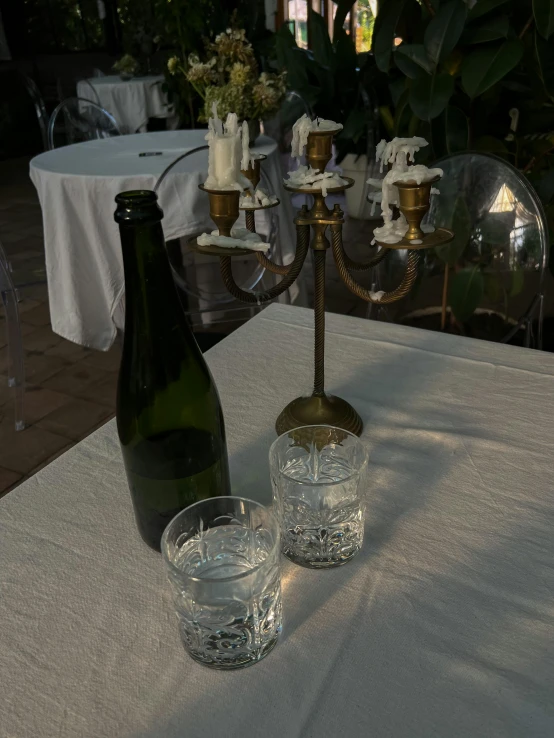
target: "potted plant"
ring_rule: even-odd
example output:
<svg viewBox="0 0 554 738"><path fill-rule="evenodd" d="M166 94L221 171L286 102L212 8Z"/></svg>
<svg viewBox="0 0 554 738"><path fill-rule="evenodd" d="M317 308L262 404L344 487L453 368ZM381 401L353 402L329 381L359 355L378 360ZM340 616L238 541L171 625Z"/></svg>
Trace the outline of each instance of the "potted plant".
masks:
<svg viewBox="0 0 554 738"><path fill-rule="evenodd" d="M122 80L128 80L133 78L139 69L139 64L135 58L129 54L126 54L113 65L113 69L118 72Z"/></svg>
<svg viewBox="0 0 554 738"><path fill-rule="evenodd" d="M260 131L260 118L268 117L278 110L285 93L285 73L276 74L268 72L260 73L252 45L246 38L244 29L229 29L216 36L214 42L207 42L203 61L197 54L191 54L185 62L176 56L169 59L168 70L173 77L181 77L190 84L202 99L203 105L198 119L205 123L212 114L212 105L217 102L219 116L224 117L230 112L235 112L241 120L248 120L250 132L250 143L253 144Z"/></svg>

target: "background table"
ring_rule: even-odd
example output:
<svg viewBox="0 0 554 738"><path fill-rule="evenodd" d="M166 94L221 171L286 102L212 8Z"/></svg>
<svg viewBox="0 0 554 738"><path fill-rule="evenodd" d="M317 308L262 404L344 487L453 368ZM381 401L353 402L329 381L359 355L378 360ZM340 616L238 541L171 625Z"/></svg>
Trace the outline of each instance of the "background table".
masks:
<svg viewBox="0 0 554 738"><path fill-rule="evenodd" d="M134 133L140 130L145 131L149 118L165 118L170 120L170 127L175 127L176 120L173 108L168 105L166 96L162 89L164 75L152 75L137 77L123 81L119 75L110 75L91 78L85 81L81 80L77 85L77 96L87 99L91 99L91 91L89 85L92 85L102 107L112 114L125 133Z"/></svg>
<svg viewBox="0 0 554 738"><path fill-rule="evenodd" d="M149 133L118 137L76 144L40 154L31 161L30 176L36 187L42 208L50 309L53 330L65 338L85 346L107 351L116 336L116 315L124 290L123 265L118 227L114 221L115 197L119 192L135 189L153 189L160 175L169 164L186 151L206 144L204 130ZM166 241L215 228L209 216L209 198L197 188L207 177L207 150L188 157L164 181L159 192L160 203L164 213L163 225ZM276 141L261 135L252 150L269 156L262 166L282 204L278 207L280 257L290 261L294 253L295 231L289 197L284 191ZM154 156L138 156L149 152L162 152Z"/></svg>
<svg viewBox="0 0 554 738"><path fill-rule="evenodd" d="M142 544L135 527L113 421L0 500L0 734L12 738L305 738L343 735L348 738L551 738L554 733L554 655L553 651L554 529L552 466L554 356L532 351L333 315L328 316L327 386L354 404L366 424L363 439L370 449L365 547L351 563L334 571L312 571L286 563L283 569L285 628L282 642L260 665L225 674L195 664L183 653L160 557ZM234 492L267 502L270 492L267 453L274 436L273 421L286 402L309 388L313 335L311 310L273 305L214 348L206 355L220 391L226 423Z"/></svg>

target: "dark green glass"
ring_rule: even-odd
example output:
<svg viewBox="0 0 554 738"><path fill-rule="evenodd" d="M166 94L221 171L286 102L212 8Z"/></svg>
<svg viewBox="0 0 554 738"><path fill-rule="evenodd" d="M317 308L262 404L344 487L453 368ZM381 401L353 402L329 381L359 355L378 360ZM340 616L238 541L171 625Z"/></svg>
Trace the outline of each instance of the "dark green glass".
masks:
<svg viewBox="0 0 554 738"><path fill-rule="evenodd" d="M179 511L198 500L214 496L231 494L223 417L217 390L206 363L189 326L176 290L166 252L161 221L163 213L157 203L157 195L150 191L132 191L118 194L115 220L119 224L122 246L126 288L124 345L118 385L117 408L117 428L139 532L148 545L159 551L163 529Z"/></svg>

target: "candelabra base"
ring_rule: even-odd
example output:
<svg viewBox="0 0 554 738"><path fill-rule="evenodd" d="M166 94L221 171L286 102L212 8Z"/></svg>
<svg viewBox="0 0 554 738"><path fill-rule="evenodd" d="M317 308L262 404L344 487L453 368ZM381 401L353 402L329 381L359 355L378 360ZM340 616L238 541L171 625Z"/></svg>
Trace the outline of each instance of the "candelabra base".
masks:
<svg viewBox="0 0 554 738"><path fill-rule="evenodd" d="M293 429L307 425L329 425L343 429L359 436L363 428L363 422L354 408L347 401L332 395L313 395L309 397L299 397L288 404L279 415L276 422L276 430L279 435Z"/></svg>

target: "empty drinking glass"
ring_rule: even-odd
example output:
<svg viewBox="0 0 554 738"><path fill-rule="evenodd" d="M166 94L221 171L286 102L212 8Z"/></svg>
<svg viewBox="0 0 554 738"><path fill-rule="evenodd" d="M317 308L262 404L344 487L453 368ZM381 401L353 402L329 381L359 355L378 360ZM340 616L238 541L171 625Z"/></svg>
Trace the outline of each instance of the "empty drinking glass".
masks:
<svg viewBox="0 0 554 738"><path fill-rule="evenodd" d="M174 597L183 646L194 660L218 669L234 669L257 662L270 652L276 643L282 628L282 614L279 560L280 553L278 520L271 510L252 500L227 496L207 499L194 504L182 511L169 523L162 536L161 547Z"/></svg>
<svg viewBox="0 0 554 738"><path fill-rule="evenodd" d="M280 513L282 550L289 559L298 564L314 568L326 568L341 565L349 561L361 549L364 533L363 482L368 457L365 447L355 435L341 429L329 426L305 426L284 433L273 444L270 450L270 465L274 499Z"/></svg>

